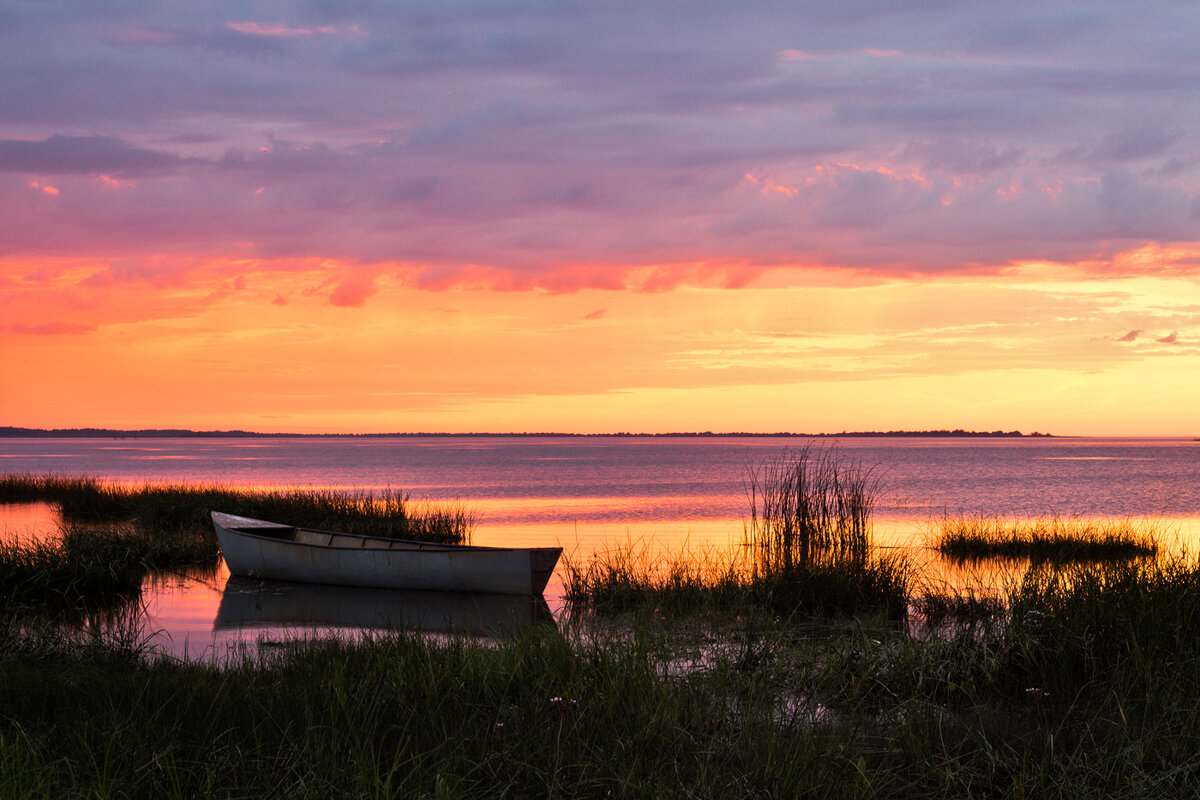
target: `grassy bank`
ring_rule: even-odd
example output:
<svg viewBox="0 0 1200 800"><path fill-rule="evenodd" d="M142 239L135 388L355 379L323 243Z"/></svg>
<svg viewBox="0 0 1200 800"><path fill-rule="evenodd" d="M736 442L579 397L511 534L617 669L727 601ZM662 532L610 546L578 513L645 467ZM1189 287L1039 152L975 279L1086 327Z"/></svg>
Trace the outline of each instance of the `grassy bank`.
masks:
<svg viewBox="0 0 1200 800"><path fill-rule="evenodd" d="M406 493L386 491L382 493L295 489L262 491L235 489L212 485L155 485L127 486L101 482L93 479L52 476L0 475L0 502L44 501L58 506L65 521L80 523L131 521L147 531L211 530L210 511L215 510L295 525L369 535L456 543L468 541L476 523L471 509L460 503L415 503Z"/></svg>
<svg viewBox="0 0 1200 800"><path fill-rule="evenodd" d="M870 556L822 559L807 565L763 565L752 548L653 555L633 544L602 551L582 561L567 555L564 560L564 595L571 605L605 613L651 608L664 613L687 615L702 610L716 612L763 611L781 617L880 615L893 620L904 619L913 578L911 567L903 558Z"/></svg>
<svg viewBox="0 0 1200 800"><path fill-rule="evenodd" d="M1097 565L1074 572L1031 577L1006 599L1013 613L919 638L872 625L800 626L771 622L769 617L685 638L649 623L611 635L594 627L578 634L544 626L498 642L394 636L358 642L315 642L224 666L142 661L134 648L73 644L25 627L0 636L0 788L11 796L221 797L872 797L1156 797L1190 795L1200 774L1200 618L1200 571L1193 562L1165 561L1155 565Z"/></svg>
<svg viewBox="0 0 1200 800"><path fill-rule="evenodd" d="M63 519L61 534L42 542L0 541L0 602L68 604L81 600L105 602L135 594L147 573L217 560L218 546L209 513L212 509L295 525L371 535L445 542L468 542L475 523L473 515L463 504L415 503L402 493L363 494L322 490L249 491L210 486L116 485L85 478L9 475L0 477L0 502L48 502L58 507Z"/></svg>
<svg viewBox="0 0 1200 800"><path fill-rule="evenodd" d="M57 538L32 542L0 541L0 601L22 605L39 604L64 608L80 602L107 602L136 594L149 571L214 560L217 552L208 537L179 531L168 536L150 534L128 525L86 526L70 525L64 527Z"/></svg>
<svg viewBox="0 0 1200 800"><path fill-rule="evenodd" d="M931 538L935 549L959 563L989 559L1027 560L1035 563L1048 562L1059 563L1106 560L1120 561L1153 556L1158 553L1162 532L1150 524L1128 520L1100 520L1076 518L1055 518L1011 521L995 518L961 516L944 518L934 523Z"/></svg>

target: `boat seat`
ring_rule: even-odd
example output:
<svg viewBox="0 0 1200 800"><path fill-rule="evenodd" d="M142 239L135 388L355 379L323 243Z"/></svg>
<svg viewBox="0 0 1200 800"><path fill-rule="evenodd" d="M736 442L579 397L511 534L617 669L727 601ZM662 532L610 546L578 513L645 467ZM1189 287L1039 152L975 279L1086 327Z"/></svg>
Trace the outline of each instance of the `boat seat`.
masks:
<svg viewBox="0 0 1200 800"><path fill-rule="evenodd" d="M306 544L323 545L329 545L332 537L331 534L307 530L297 530L295 535L293 541Z"/></svg>

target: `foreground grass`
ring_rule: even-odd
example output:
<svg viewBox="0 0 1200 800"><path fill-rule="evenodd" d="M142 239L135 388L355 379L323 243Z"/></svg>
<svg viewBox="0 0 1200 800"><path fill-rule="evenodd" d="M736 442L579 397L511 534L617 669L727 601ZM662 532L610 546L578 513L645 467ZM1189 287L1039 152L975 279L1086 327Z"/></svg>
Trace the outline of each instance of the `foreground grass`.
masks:
<svg viewBox="0 0 1200 800"><path fill-rule="evenodd" d="M1128 520L1093 520L1078 518L1059 518L1010 521L994 518L961 516L944 518L935 523L934 546L944 555L959 562L966 562L987 559L1029 560L1035 563L1046 562L1064 563L1075 561L1124 560L1152 556L1158 552L1157 540L1161 534L1152 525Z"/></svg>
<svg viewBox="0 0 1200 800"><path fill-rule="evenodd" d="M403 492L361 493L343 491L294 489L269 491L244 490L210 485L159 485L125 486L101 482L94 479L53 476L0 475L0 502L44 501L57 505L65 521L76 523L132 521L142 530L169 532L183 530L212 531L209 512L215 510L293 525L367 535L453 543L468 542L475 525L474 514L465 505L452 503L436 504L414 502Z"/></svg>
<svg viewBox="0 0 1200 800"><path fill-rule="evenodd" d="M826 734L772 718L770 705L757 699L755 683L739 683L737 696L727 678L711 674L690 682L665 679L646 647L568 641L550 629L491 646L457 640L439 643L399 636L356 644L321 642L225 668L161 662L149 665L91 650L49 652L35 659L13 647L0 658L0 785L27 797L101 796L172 797L212 795L246 797L587 797L695 794L717 796L844 782L849 763L830 764L817 757ZM759 744L776 749L775 757L761 763Z"/></svg>
<svg viewBox="0 0 1200 800"><path fill-rule="evenodd" d="M578 634L543 626L499 642L395 636L358 642L315 642L224 665L146 661L126 644L80 643L25 625L0 628L0 788L9 795L27 797L781 797L1192 797L1200 770L1200 568L1178 560L1149 565L1103 565L1030 577L1007 598L1012 618L983 620L922 639L864 625L779 625L765 613L731 628L680 636L643 620L615 635L594 628Z"/></svg>

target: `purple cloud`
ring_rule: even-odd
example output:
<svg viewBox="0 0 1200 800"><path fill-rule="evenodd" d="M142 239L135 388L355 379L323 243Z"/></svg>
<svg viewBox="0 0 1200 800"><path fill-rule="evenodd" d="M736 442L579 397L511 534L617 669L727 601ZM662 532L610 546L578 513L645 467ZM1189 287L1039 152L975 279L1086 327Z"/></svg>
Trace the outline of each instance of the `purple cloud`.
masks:
<svg viewBox="0 0 1200 800"><path fill-rule="evenodd" d="M0 170L10 172L56 174L81 173L85 174L142 175L161 173L187 163L187 159L165 152L134 147L118 138L109 136L65 136L56 134L39 141L15 139L0 140Z"/></svg>
<svg viewBox="0 0 1200 800"><path fill-rule="evenodd" d="M1200 7L1075 1L1046 7L909 5L860 0L829 7L699 2L684 17L666 7L601 2L574 9L516 2L489 14L454 4L418 7L278 3L261 19L235 4L98 8L76 1L65 10L22 6L0 28L0 203L12 211L0 223L0 252L12 255L95 254L131 259L183 252L243 258L317 257L352 263L413 265L415 285L438 286L467 273L504 287L670 286L672 281L743 279L778 265L813 264L889 273L1002 270L1018 260L1104 261L1139 245L1195 242L1200 204L1198 90ZM29 184L48 177L59 194L38 197ZM351 285L339 297L354 302L361 294Z"/></svg>

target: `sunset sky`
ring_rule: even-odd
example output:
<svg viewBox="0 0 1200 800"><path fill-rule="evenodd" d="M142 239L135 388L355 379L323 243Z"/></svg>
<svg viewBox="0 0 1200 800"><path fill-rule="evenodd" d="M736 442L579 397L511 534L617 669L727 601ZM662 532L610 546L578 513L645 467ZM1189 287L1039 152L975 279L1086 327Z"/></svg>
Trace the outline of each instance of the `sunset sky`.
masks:
<svg viewBox="0 0 1200 800"><path fill-rule="evenodd" d="M1096 435L1200 435L1200 4L1192 2L684 2L639 3L483 2L0 2L0 426L184 427L307 432L450 431L824 431L960 427Z"/></svg>

